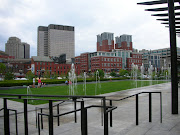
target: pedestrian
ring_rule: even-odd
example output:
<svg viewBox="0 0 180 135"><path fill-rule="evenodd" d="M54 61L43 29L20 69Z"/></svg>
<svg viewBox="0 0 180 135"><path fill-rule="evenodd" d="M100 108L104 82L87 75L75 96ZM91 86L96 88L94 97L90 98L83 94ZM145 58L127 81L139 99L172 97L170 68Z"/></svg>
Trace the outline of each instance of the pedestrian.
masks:
<svg viewBox="0 0 180 135"><path fill-rule="evenodd" d="M68 85L68 81L66 79L65 84Z"/></svg>
<svg viewBox="0 0 180 135"><path fill-rule="evenodd" d="M38 88L42 87L41 86L41 80L39 76L38 84Z"/></svg>
<svg viewBox="0 0 180 135"><path fill-rule="evenodd" d="M33 87L35 87L35 78L33 78Z"/></svg>

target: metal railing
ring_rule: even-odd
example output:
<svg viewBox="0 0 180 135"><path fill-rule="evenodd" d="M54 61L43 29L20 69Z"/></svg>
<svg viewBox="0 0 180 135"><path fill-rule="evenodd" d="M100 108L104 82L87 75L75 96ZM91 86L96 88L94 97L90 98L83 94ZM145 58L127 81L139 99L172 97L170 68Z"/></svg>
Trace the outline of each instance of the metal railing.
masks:
<svg viewBox="0 0 180 135"><path fill-rule="evenodd" d="M136 111L135 109L136 117L136 125L140 124L139 123L139 95L144 93L149 94L149 122L152 122L152 94L155 93L160 94L160 121L162 124L162 96L161 92L141 92L124 98L118 99L108 99L107 100L105 96L68 96L58 95L60 96L54 95L38 95L8 94L0 94L0 96L9 96L7 97L2 97L4 102L4 134L6 135L10 135L9 114L9 110L7 104L7 99L21 99L23 100L24 108L24 127L25 135L28 135L28 110L27 101L30 100L48 100L48 106L49 112L50 113L46 114L41 111L41 112L37 114L36 123L36 128L38 125L38 131L39 135L40 135L40 126L41 124L41 129L43 129L43 123L42 116L46 116L48 117L49 131L49 135L53 135L54 131L53 122L53 118L56 117L57 119L57 124L59 127L59 117L72 113L74 113L74 118L75 124L77 121L77 114L76 114L79 110L81 113L81 134L83 135L87 135L88 133L88 125L87 118L88 112L87 114L87 109L93 108L95 107L102 108L102 114L103 112L102 121L102 126L104 126L104 135L108 135L108 130L109 132L108 125L109 125L108 120L108 114L110 114L110 127L112 127L112 111L118 107L113 106L113 102L116 102L124 100L129 98L134 97L136 98L135 103L136 101ZM60 103L61 104L65 102L74 102L74 110L62 113L61 114L58 112ZM102 105L90 105L85 107L84 103L88 98L95 99L99 99L102 101ZM53 107L57 107L57 114L53 114ZM53 101L62 101L56 105L53 106ZM67 98L67 100L57 99L52 99L52 97L61 98ZM80 107L78 110L77 107L77 103L80 103ZM42 97L51 98L49 99L42 99ZM27 96L33 97L37 97L35 98L27 98ZM109 105L108 107L106 103L108 101L109 101ZM38 108L34 109L37 111ZM44 108L39 108L40 110ZM40 119L40 115L41 117L41 122ZM17 116L17 111L16 114Z"/></svg>
<svg viewBox="0 0 180 135"><path fill-rule="evenodd" d="M138 95L146 93L146 94L148 93L149 95L149 122L152 122L152 93L159 94L160 94L160 121L162 124L162 94L161 92L141 92L130 96L119 99L105 99L109 101L109 105L112 106L114 101L115 102L116 102L124 100L135 96L136 98L135 103L136 101L136 107L135 111L136 115L136 125L140 124L139 123L139 99ZM110 112L110 127L112 127L112 112Z"/></svg>
<svg viewBox="0 0 180 135"><path fill-rule="evenodd" d="M103 108L104 122L103 121L104 131L104 135L108 135L108 113L117 108L118 107L108 106L106 104L106 97L104 96L77 96L59 95L34 95L16 94L0 94L0 95L3 99L4 111L4 134L6 135L10 135L10 131L9 114L9 110L7 104L7 99L19 99L23 100L24 110L24 134L27 135L28 135L28 100L45 100L49 102L49 114L38 113L38 131L40 135L40 125L39 116L41 115L48 116L49 130L49 135L53 135L54 133L53 121L53 117L59 117L63 115L66 115L74 112L75 122L77 121L76 114L77 111L81 111L81 134L83 135L87 135L88 133L87 114L87 109L94 107L98 107ZM75 109L72 111L61 114L53 115L53 101L72 102L74 102L74 107ZM95 105L91 105L86 107L84 105L84 99L99 99L103 101L103 102L102 106ZM76 105L77 101L81 103L81 107L80 109L76 109ZM53 98L67 98L67 100L57 99L51 99ZM50 98L50 99L42 99L42 97L43 97ZM36 97L34 98L26 98L28 97Z"/></svg>

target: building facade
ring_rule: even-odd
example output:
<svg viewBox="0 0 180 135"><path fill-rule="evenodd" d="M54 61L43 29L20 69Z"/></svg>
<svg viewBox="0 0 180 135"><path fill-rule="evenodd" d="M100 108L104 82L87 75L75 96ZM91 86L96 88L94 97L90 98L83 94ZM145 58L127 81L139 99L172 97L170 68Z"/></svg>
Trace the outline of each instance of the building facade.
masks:
<svg viewBox="0 0 180 135"><path fill-rule="evenodd" d="M124 34L119 37L117 37L119 36L115 37L116 42L115 47L115 49L132 50L131 51L133 50L132 45L132 35L128 35Z"/></svg>
<svg viewBox="0 0 180 135"><path fill-rule="evenodd" d="M71 64L65 64L67 63L60 64L55 62L51 59L49 57L43 56L33 56L31 59L31 69L32 69L31 71L36 75L40 75L42 71L45 72L45 71L49 71L51 75L52 74L54 74L55 73L59 75L68 75L66 74L70 71L71 67ZM75 68L76 74L78 74L79 76L80 72L80 68L78 64L75 64Z"/></svg>
<svg viewBox="0 0 180 135"><path fill-rule="evenodd" d="M147 50L143 49L139 51L142 55L142 58L144 66L146 70L149 68L149 64L150 62L153 66L154 67L158 68L157 69L157 70L161 70L163 68L165 70L166 70L171 67L171 55L170 48L163 48L163 49ZM177 47L177 59L179 62L180 58L180 48Z"/></svg>
<svg viewBox="0 0 180 135"><path fill-rule="evenodd" d="M30 58L30 45L26 43L23 42L23 44L20 39L16 37L10 37L5 45L5 52L10 56L14 56L16 60L17 59L25 59L23 58L27 59Z"/></svg>
<svg viewBox="0 0 180 135"><path fill-rule="evenodd" d="M38 28L38 40L37 55L40 56L57 56L57 57L63 54L66 54L66 58L69 59L74 58L75 56L75 42L74 31L74 27L71 26L57 25L50 24L48 27L40 26Z"/></svg>
<svg viewBox="0 0 180 135"><path fill-rule="evenodd" d="M102 51L109 52L113 51L111 50L114 49L114 34L113 33L105 32L104 33L97 35L97 51Z"/></svg>

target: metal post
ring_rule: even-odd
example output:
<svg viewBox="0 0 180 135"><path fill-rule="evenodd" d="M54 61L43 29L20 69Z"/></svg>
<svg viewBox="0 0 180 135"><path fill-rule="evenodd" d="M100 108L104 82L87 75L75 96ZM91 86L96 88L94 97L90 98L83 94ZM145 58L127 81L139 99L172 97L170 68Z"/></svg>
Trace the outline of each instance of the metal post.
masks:
<svg viewBox="0 0 180 135"><path fill-rule="evenodd" d="M18 129L17 116L17 112L18 111L14 110L15 111L15 115L16 127L16 135L18 135Z"/></svg>
<svg viewBox="0 0 180 135"><path fill-rule="evenodd" d="M168 0L168 4L169 22L170 38L170 42L171 56L171 85L172 85L171 89L172 93L171 96L172 104L171 102L172 108L172 114L178 114L178 86L177 69L177 56L176 39L175 22L174 5L174 0Z"/></svg>
<svg viewBox="0 0 180 135"><path fill-rule="evenodd" d="M57 106L57 112L58 116L57 119L58 127L60 125L59 118L59 103Z"/></svg>
<svg viewBox="0 0 180 135"><path fill-rule="evenodd" d="M136 125L138 125L138 94L136 94Z"/></svg>
<svg viewBox="0 0 180 135"><path fill-rule="evenodd" d="M152 96L151 98L152 94L153 93L149 93L149 122L152 122Z"/></svg>
<svg viewBox="0 0 180 135"><path fill-rule="evenodd" d="M43 115L41 115L41 125L41 129L43 129ZM44 113L42 111L42 107L40 110L41 110L41 114Z"/></svg>
<svg viewBox="0 0 180 135"><path fill-rule="evenodd" d="M160 91L160 121L162 124L162 93Z"/></svg>
<svg viewBox="0 0 180 135"><path fill-rule="evenodd" d="M77 105L76 98L72 99L74 100L74 110L75 110L77 109ZM77 123L77 112L75 111L74 114L75 119L75 123Z"/></svg>
<svg viewBox="0 0 180 135"><path fill-rule="evenodd" d="M49 100L49 135L53 135L53 109L52 100Z"/></svg>
<svg viewBox="0 0 180 135"><path fill-rule="evenodd" d="M106 113L106 101L104 96L103 100L103 104L104 114L104 135L108 135L108 113Z"/></svg>
<svg viewBox="0 0 180 135"><path fill-rule="evenodd" d="M88 109L84 108L84 101L81 101L81 135L87 135L88 134L87 125L87 110Z"/></svg>
<svg viewBox="0 0 180 135"><path fill-rule="evenodd" d="M25 135L28 135L28 118L27 105L27 99L24 99L24 125Z"/></svg>
<svg viewBox="0 0 180 135"><path fill-rule="evenodd" d="M10 135L10 131L9 120L9 110L7 108L7 100L8 99L4 98L4 134L6 135Z"/></svg>
<svg viewBox="0 0 180 135"><path fill-rule="evenodd" d="M36 118L36 129L37 127L37 107L35 108Z"/></svg>
<svg viewBox="0 0 180 135"><path fill-rule="evenodd" d="M38 135L40 135L40 123L39 112L37 118L38 116L37 120L38 118Z"/></svg>
<svg viewBox="0 0 180 135"><path fill-rule="evenodd" d="M112 127L112 111L110 111L110 127ZM112 106L112 100L110 100L110 106Z"/></svg>

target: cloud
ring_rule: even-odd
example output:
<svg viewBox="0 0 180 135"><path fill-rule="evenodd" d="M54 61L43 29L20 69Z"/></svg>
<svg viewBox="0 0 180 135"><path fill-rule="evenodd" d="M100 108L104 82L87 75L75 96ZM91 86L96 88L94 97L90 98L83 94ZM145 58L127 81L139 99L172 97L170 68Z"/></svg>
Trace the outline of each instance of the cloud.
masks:
<svg viewBox="0 0 180 135"><path fill-rule="evenodd" d="M0 47L3 50L5 43L10 36L15 36L21 39L21 41L29 43L31 46L31 56L37 55L37 26L47 26L50 24L55 24L75 26L75 54L78 55L84 52L91 52L96 51L96 35L105 32L110 32L114 33L114 36L119 36L122 34L133 34L133 44L135 48L142 49L153 49L164 48L169 46L169 33L167 28L160 24L160 22L156 21L156 18L151 16L152 12L143 11L148 7L135 4L141 0L129 0L125 1L113 0L75 0L77 1L71 0L42 0L1 0L0 9L0 41ZM179 45L179 38L178 43Z"/></svg>

